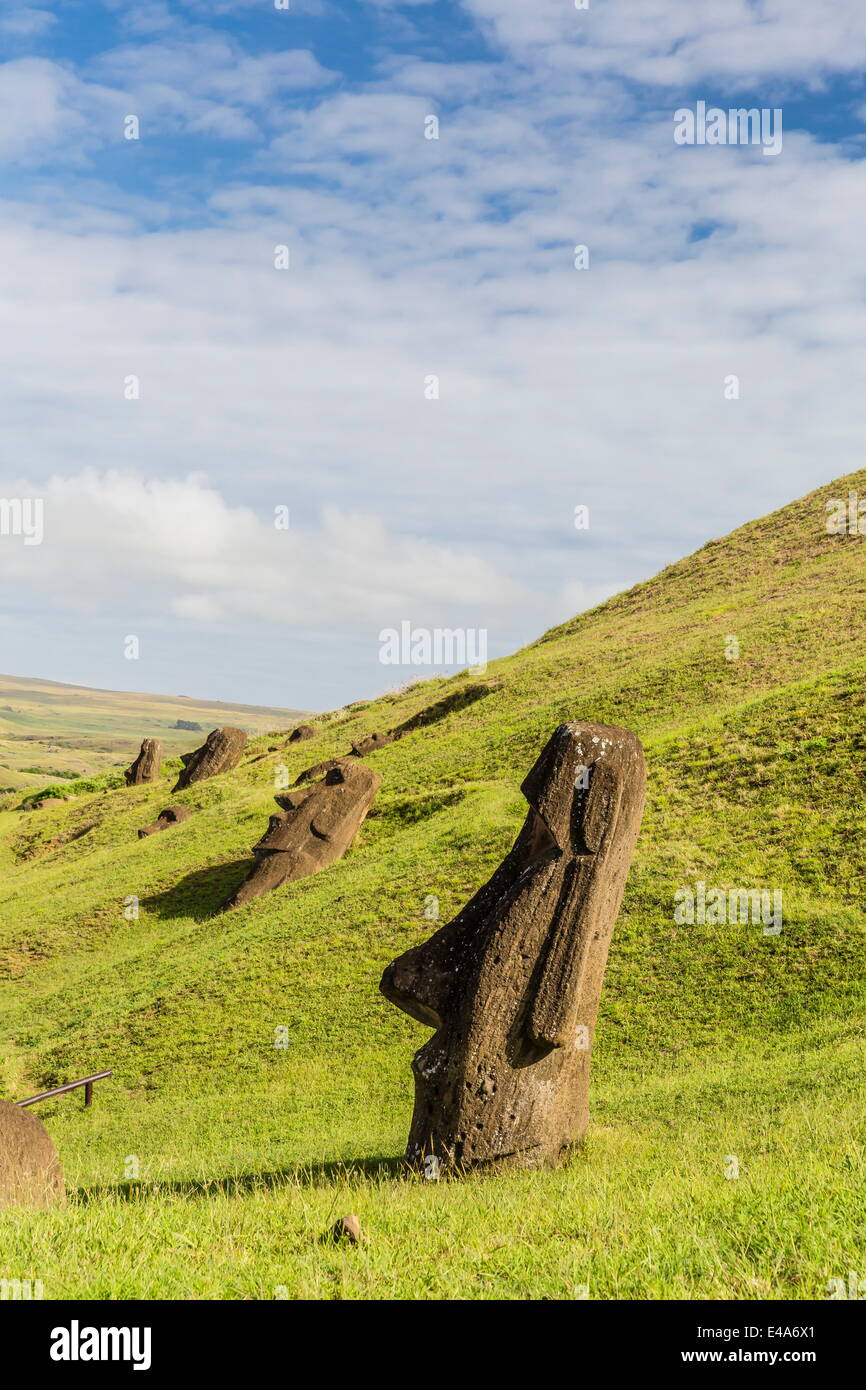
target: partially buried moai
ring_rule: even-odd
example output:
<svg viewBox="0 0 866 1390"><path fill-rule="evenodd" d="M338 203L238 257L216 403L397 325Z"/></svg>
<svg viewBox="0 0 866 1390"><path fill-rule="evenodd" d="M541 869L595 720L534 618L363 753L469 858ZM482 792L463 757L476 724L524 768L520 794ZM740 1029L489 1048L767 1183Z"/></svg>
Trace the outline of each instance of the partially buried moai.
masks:
<svg viewBox="0 0 866 1390"><path fill-rule="evenodd" d="M158 781L160 777L162 754L162 747L159 741L153 738L145 738L142 743L139 754L124 774L126 785L129 786Z"/></svg>
<svg viewBox="0 0 866 1390"><path fill-rule="evenodd" d="M241 760L247 740L245 730L231 726L223 726L211 731L203 745L191 753L181 755L182 770L172 791L182 790L193 784L236 768Z"/></svg>
<svg viewBox="0 0 866 1390"><path fill-rule="evenodd" d="M309 787L279 795L275 799L283 814L271 816L267 832L254 848L255 861L250 874L223 906L221 912L237 907L282 885L314 874L328 867L346 853L368 813L382 781L380 776L354 759L337 760L322 780Z"/></svg>
<svg viewBox="0 0 866 1390"><path fill-rule="evenodd" d="M646 790L645 758L638 738L624 729L573 722L557 728L521 786L530 808L516 843L496 872L457 916L423 944L409 950L385 969L380 988L390 1001L437 1032L414 1056L415 1104L406 1159L431 1171L489 1163L527 1167L552 1165L587 1132L590 1055L609 945L640 826Z"/></svg>

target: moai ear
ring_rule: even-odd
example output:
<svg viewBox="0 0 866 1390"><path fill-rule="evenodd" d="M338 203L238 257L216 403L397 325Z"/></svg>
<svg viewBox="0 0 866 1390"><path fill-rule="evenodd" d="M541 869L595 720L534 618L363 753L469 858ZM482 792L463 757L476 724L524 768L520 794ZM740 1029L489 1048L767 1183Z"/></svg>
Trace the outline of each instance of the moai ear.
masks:
<svg viewBox="0 0 866 1390"><path fill-rule="evenodd" d="M615 851L617 821L624 788L624 770L604 757L589 767L589 788L575 790L572 817L572 863L567 866L565 882L551 927L526 1031L533 1045L547 1050L570 1043L581 1001L581 984L590 950L599 931L611 931L619 903L616 886L620 877L620 866ZM633 849L629 844L626 871ZM612 864L608 863L610 848L614 850Z"/></svg>

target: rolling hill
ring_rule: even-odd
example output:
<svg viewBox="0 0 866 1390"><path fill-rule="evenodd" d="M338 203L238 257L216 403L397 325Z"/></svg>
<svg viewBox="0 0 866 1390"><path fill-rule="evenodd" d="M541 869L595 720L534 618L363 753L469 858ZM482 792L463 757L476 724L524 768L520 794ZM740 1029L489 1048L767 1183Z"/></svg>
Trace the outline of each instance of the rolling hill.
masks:
<svg viewBox="0 0 866 1390"><path fill-rule="evenodd" d="M299 711L137 693L96 690L49 681L0 675L0 793L47 785L128 766L145 736L159 737L168 755L176 755L195 745L190 732L176 729L178 720L200 725L206 732L220 723L234 723L257 735L300 718Z"/></svg>
<svg viewBox="0 0 866 1390"><path fill-rule="evenodd" d="M866 536L827 534L825 502L866 486L866 469L745 526L491 666L497 692L369 756L384 785L352 851L334 868L217 918L211 914L240 880L271 809L277 767L296 773L369 732L393 727L467 682L467 676L434 680L316 720L317 737L295 748L271 737L253 740L239 769L178 795L194 814L185 824L141 842L135 832L169 802L170 765L160 786L99 790L39 812L0 812L0 1093L11 1099L106 1066L115 1069L86 1113L73 1096L39 1108L60 1149L72 1198L67 1212L21 1214L0 1223L0 1269L44 1281L47 1298L825 1298L829 1280L864 1268L866 864ZM572 718L626 725L643 738L649 765L649 801L608 966L594 1057L589 1141L561 1170L427 1182L399 1166L411 1112L410 1057L429 1032L388 1005L376 989L384 965L432 930L424 912L434 897L445 922L500 863L526 813L518 785L554 726ZM677 891L696 883L782 892L785 922L777 935L750 923L681 925L674 917ZM368 1239L348 1249L321 1241L336 1215L357 1212Z"/></svg>

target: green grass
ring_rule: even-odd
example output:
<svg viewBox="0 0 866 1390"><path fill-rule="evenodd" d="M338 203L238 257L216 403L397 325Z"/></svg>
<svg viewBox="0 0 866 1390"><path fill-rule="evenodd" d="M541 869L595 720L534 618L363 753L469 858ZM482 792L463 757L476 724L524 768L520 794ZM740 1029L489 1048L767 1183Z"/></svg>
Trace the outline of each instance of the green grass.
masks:
<svg viewBox="0 0 866 1390"><path fill-rule="evenodd" d="M296 772L373 730L392 727L462 683L438 679L320 721L317 739L268 754L273 737L252 742L239 770L170 797L170 768L160 787L104 789L29 815L0 811L0 1092L11 1099L106 1066L115 1068L87 1113L73 1095L40 1108L64 1160L71 1204L64 1213L9 1213L0 1218L0 1278L42 1278L47 1297L414 1298L617 1298L825 1298L828 1279L866 1270L863 1209L866 853L864 539L826 536L823 500L866 485L861 472L711 546L491 668L501 690L371 756L384 787L349 856L328 871L219 918L210 915L242 875L272 807L276 766ZM556 723L575 717L627 724L644 738L650 771L647 813L610 955L594 1059L589 1140L561 1170L425 1182L399 1167L411 1111L410 1056L428 1032L388 1005L376 991L384 964L432 931L423 909L434 894L445 922L500 862L526 812L518 784ZM679 926L673 920L674 892L700 879L724 887L781 887L785 922L778 937L751 925ZM142 842L134 833L172 799L194 808L190 821ZM360 1247L335 1246L322 1237L349 1210L358 1213L367 1237ZM729 634L740 638L739 660L723 655ZM137 921L122 915L130 895L141 904Z"/></svg>
<svg viewBox="0 0 866 1390"><path fill-rule="evenodd" d="M302 717L300 711L195 700L189 698L97 690L36 679L0 675L0 794L44 788L46 781L62 787L64 780L97 775L129 765L145 736L159 738L168 757L194 748L204 735L173 728L178 719L200 723L205 734L219 724L234 723L256 735Z"/></svg>

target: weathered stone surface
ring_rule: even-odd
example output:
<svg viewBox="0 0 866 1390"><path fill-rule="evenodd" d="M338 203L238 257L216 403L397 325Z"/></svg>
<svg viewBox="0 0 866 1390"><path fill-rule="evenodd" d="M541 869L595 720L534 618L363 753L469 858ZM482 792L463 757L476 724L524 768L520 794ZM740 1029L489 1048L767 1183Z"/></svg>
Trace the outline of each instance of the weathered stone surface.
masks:
<svg viewBox="0 0 866 1390"><path fill-rule="evenodd" d="M452 922L393 962L384 973L380 989L391 1002L437 1031L413 1058L416 1095L407 1158L417 1166L433 1155L441 1167L491 1163L529 1167L552 1164L587 1131L590 1054L609 944L640 827L647 778L642 747L633 733L608 726L574 723L559 726L521 786L530 808L522 831L500 867Z"/></svg>
<svg viewBox="0 0 866 1390"><path fill-rule="evenodd" d="M271 816L267 832L254 848L255 862L250 874L225 904L223 911L243 904L286 883L320 872L341 857L348 849L368 812L381 783L381 777L362 764L345 760L328 772L324 780L308 788L278 795L275 799L284 814Z"/></svg>
<svg viewBox="0 0 866 1390"><path fill-rule="evenodd" d="M124 773L125 781L127 786L143 784L159 780L163 752L162 746L158 740L151 738L145 738L142 743L139 755Z"/></svg>
<svg viewBox="0 0 866 1390"><path fill-rule="evenodd" d="M294 729L289 737L288 742L293 743L303 741L316 736L316 729L309 725L303 724Z"/></svg>
<svg viewBox="0 0 866 1390"><path fill-rule="evenodd" d="M178 791L203 780L234 769L240 762L247 739L246 733L241 729L231 726L224 726L211 731L203 745L192 753L180 755L184 766L173 791Z"/></svg>
<svg viewBox="0 0 866 1390"><path fill-rule="evenodd" d="M394 741L394 734L375 732L362 738L351 745L351 757L363 757Z"/></svg>
<svg viewBox="0 0 866 1390"><path fill-rule="evenodd" d="M42 1207L65 1204L65 1192L62 1169L54 1144L41 1121L29 1110L5 1101L0 1101L0 1209L19 1205Z"/></svg>
<svg viewBox="0 0 866 1390"><path fill-rule="evenodd" d="M138 837L143 838L166 829L170 826L180 823L190 818L191 814L190 809L184 806L172 806L161 811L156 821L138 830Z"/></svg>

